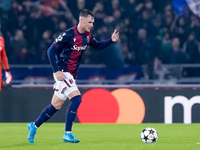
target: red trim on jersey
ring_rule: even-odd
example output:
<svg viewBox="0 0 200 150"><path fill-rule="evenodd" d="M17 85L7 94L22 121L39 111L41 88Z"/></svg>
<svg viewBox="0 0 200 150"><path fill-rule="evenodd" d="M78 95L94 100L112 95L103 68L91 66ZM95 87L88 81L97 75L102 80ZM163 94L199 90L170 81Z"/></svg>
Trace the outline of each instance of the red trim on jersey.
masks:
<svg viewBox="0 0 200 150"><path fill-rule="evenodd" d="M54 46L57 48L59 48L55 42L53 42Z"/></svg>
<svg viewBox="0 0 200 150"><path fill-rule="evenodd" d="M81 54L81 50L77 51L79 50L72 50L72 52L70 58L68 62L67 68L68 72L70 72L73 76L75 72L74 71L76 70L76 66L79 58ZM74 32L76 39L78 37L79 37L79 38L75 40L74 45L75 45L79 46L77 47L82 46L82 41L81 43L82 39L82 36L78 36L76 37L76 35L78 35L79 34L76 27L75 29L74 27Z"/></svg>

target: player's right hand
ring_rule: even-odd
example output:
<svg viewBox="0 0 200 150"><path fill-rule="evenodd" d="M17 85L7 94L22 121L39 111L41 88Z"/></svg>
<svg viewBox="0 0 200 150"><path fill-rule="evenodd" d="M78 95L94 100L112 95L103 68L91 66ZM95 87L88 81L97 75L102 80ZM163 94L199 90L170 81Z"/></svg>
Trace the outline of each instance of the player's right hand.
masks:
<svg viewBox="0 0 200 150"><path fill-rule="evenodd" d="M60 81L64 81L66 77L64 73L62 71L59 71L55 72L55 74L56 78Z"/></svg>
<svg viewBox="0 0 200 150"><path fill-rule="evenodd" d="M118 33L116 29L115 29L111 37L111 38L113 42L117 42L119 39L119 31Z"/></svg>

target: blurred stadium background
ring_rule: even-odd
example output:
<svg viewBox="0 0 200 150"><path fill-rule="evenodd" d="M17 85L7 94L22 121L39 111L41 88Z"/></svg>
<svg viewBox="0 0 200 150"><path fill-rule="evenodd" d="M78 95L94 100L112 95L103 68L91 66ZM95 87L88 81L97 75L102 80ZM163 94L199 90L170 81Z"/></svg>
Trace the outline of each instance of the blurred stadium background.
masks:
<svg viewBox="0 0 200 150"><path fill-rule="evenodd" d="M98 98L94 96L90 96L94 89L98 89L95 95L100 93L105 103L99 103L100 100L96 100L97 104L96 109L103 105L112 98L113 102L108 104L108 108L116 104L113 115L115 116L114 120L97 120L96 123L135 123L150 122L169 123L176 122L193 123L191 122L199 123L199 110L200 98L199 99L200 88L200 21L198 12L200 3L189 0L99 0L1 0L0 4L1 26L1 30L0 34L5 38L6 50L10 65L13 81L11 85L4 85L3 89L0 93L0 122L27 122L35 119L37 115L35 112L39 112L46 104L48 104L53 93L52 86L54 82L46 51L50 45L60 32L77 24L78 16L79 12L85 8L91 10L95 16L95 24L92 32L97 40L103 40L109 38L115 27L120 33L120 41L101 51L96 51L89 47L85 52L78 75L77 83L83 95L83 98L89 96L87 103L92 105L91 101ZM63 118L65 110L58 112L58 116L51 119L55 122L64 122ZM139 103L144 103L143 111L137 112L132 111ZM137 122L129 122L126 120L134 120L138 114L140 117ZM86 111L94 111L88 107L88 110L81 110L83 114L88 115ZM91 123L95 122L93 119L84 121ZM126 110L130 102L132 107ZM77 118L76 121L80 122L81 118ZM125 117L129 119L120 120ZM105 91L101 93L103 88ZM40 95L41 99L37 96Z"/></svg>

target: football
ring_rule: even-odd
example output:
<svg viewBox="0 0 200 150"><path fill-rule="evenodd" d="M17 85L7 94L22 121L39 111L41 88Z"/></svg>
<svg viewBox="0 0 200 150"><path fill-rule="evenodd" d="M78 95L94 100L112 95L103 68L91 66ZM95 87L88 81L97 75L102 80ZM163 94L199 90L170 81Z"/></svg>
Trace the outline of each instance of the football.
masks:
<svg viewBox="0 0 200 150"><path fill-rule="evenodd" d="M147 127L149 128L145 128L141 133L141 138L142 142L147 143L155 143L156 142L158 138L158 134L156 130L153 128Z"/></svg>

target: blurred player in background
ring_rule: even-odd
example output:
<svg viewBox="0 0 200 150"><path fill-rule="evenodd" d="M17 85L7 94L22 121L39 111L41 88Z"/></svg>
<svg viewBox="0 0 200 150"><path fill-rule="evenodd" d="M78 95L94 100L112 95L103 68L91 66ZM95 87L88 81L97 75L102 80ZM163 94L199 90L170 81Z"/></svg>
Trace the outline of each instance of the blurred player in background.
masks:
<svg viewBox="0 0 200 150"><path fill-rule="evenodd" d="M52 115L58 111L64 103L67 98L71 101L69 105L66 113L65 128L65 132L63 138L63 142L77 143L80 141L72 135L72 128L73 122L76 116L77 110L82 100L80 91L78 89L75 80L77 76L78 70L82 56L88 45L98 50L104 49L106 47L115 42L119 40L119 33L115 30L112 35L111 38L103 41L97 41L91 33L91 28L93 27L94 19L94 15L88 10L84 10L80 12L78 25L63 32L58 36L48 50L48 56L53 69L55 82L54 87L54 94L51 103L46 107L42 111L39 117L35 121L28 124L29 135L28 136L28 140L30 143L34 143L34 137L36 133L37 128L38 128L45 122L52 117Z"/></svg>
<svg viewBox="0 0 200 150"><path fill-rule="evenodd" d="M12 80L12 76L9 70L9 65L5 49L5 45L4 40L0 31L0 90L1 92L2 80L2 70L1 66L3 66L3 68L5 71L5 75L6 79L5 77L6 81L5 79L6 84L10 84L10 83ZM0 27L1 29L1 25Z"/></svg>

